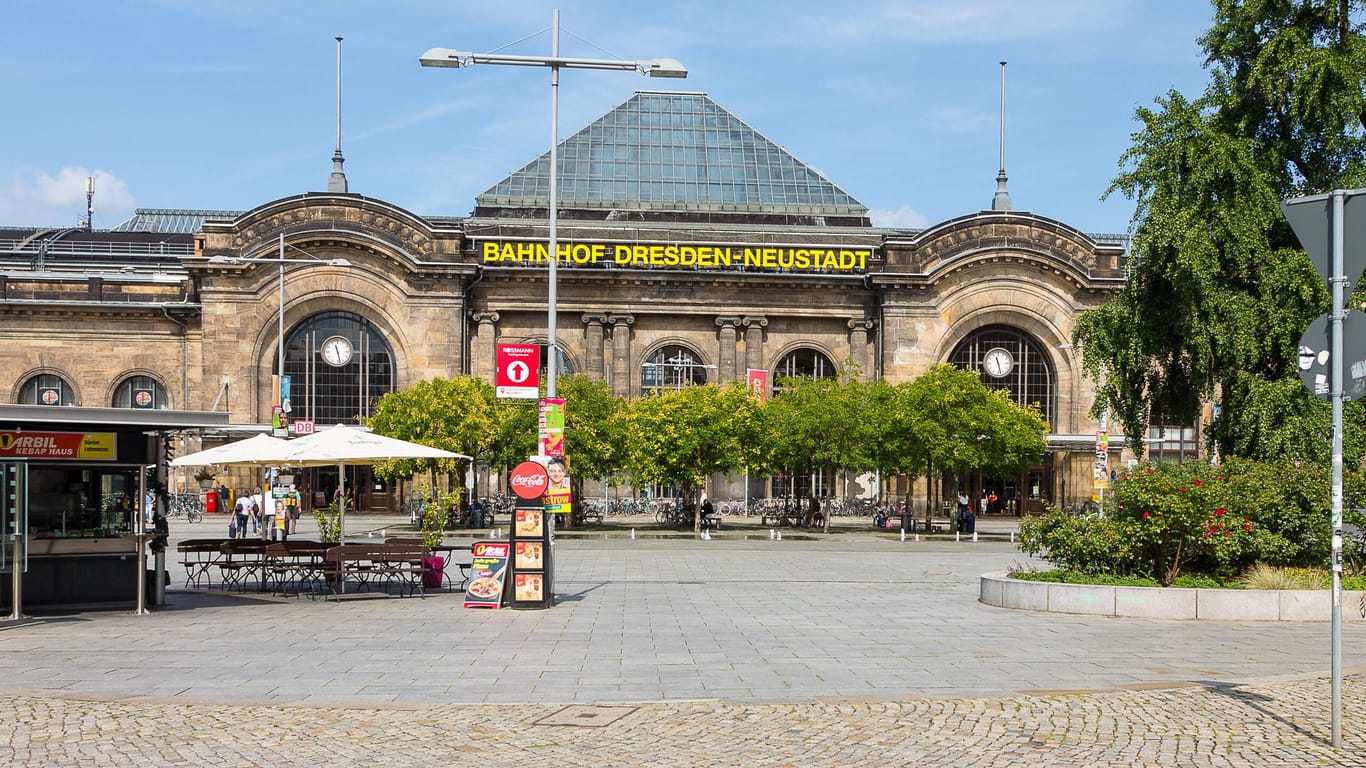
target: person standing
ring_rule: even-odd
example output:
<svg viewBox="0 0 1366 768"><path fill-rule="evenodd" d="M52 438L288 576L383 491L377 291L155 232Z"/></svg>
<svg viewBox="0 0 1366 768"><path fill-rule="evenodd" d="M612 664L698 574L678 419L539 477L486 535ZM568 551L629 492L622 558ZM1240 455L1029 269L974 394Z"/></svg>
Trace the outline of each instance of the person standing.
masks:
<svg viewBox="0 0 1366 768"><path fill-rule="evenodd" d="M235 523L229 535L233 538L244 538L250 515L250 510L252 501L250 495L245 493L239 493L236 502L234 509L234 517Z"/></svg>
<svg viewBox="0 0 1366 768"><path fill-rule="evenodd" d="M288 533L297 533L297 525L300 515L300 507L301 495L292 483L284 498L284 516L286 521L285 530Z"/></svg>

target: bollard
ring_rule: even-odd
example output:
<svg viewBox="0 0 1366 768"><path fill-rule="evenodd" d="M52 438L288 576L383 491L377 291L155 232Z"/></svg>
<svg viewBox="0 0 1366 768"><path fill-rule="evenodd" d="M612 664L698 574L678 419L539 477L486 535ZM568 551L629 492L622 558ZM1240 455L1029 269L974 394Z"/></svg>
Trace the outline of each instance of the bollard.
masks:
<svg viewBox="0 0 1366 768"><path fill-rule="evenodd" d="M635 532L635 530L633 527L631 530L630 528L630 537L633 541L636 537Z"/></svg>
<svg viewBox="0 0 1366 768"><path fill-rule="evenodd" d="M914 541L919 543L920 539L920 538L918 533L917 532L914 536Z"/></svg>
<svg viewBox="0 0 1366 768"><path fill-rule="evenodd" d="M1010 542L1014 544L1015 533L1016 532L1012 530L1010 533Z"/></svg>
<svg viewBox="0 0 1366 768"><path fill-rule="evenodd" d="M776 540L776 533L774 529L770 528L769 535L770 533L770 540Z"/></svg>
<svg viewBox="0 0 1366 768"><path fill-rule="evenodd" d="M904 527L900 532L900 541L904 542L906 538Z"/></svg>
<svg viewBox="0 0 1366 768"><path fill-rule="evenodd" d="M977 532L973 531L971 540L974 542L978 542Z"/></svg>
<svg viewBox="0 0 1366 768"><path fill-rule="evenodd" d="M955 531L955 542L959 542L960 540L960 533L959 531Z"/></svg>
<svg viewBox="0 0 1366 768"><path fill-rule="evenodd" d="M782 539L782 535L780 531L778 532L777 533L777 540L781 541Z"/></svg>

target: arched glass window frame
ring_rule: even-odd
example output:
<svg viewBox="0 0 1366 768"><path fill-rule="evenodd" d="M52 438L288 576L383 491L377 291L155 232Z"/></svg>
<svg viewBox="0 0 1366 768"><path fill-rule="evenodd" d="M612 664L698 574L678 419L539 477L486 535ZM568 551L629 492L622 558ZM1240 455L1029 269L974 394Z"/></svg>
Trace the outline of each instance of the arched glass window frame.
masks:
<svg viewBox="0 0 1366 768"><path fill-rule="evenodd" d="M832 380L838 378L838 370L833 361L822 351L813 347L801 347L792 350L781 357L770 375L772 395L777 396L785 389L782 383L784 379L823 379ZM804 356L810 359L803 360Z"/></svg>
<svg viewBox="0 0 1366 768"><path fill-rule="evenodd" d="M75 393L69 381L64 377L55 373L39 373L29 378L21 387L18 400L19 404L62 406L70 406L75 405ZM44 402L43 397L44 392L55 392L55 399L50 402Z"/></svg>
<svg viewBox="0 0 1366 768"><path fill-rule="evenodd" d="M169 397L164 385L154 377L146 374L134 374L124 378L116 387L111 400L111 407L164 410L170 408ZM150 399L145 405L135 405L135 397L145 392Z"/></svg>
<svg viewBox="0 0 1366 768"><path fill-rule="evenodd" d="M1055 425L1057 416L1057 375L1051 358L1042 344L1030 334L1016 327L1003 324L992 324L974 330L957 344L948 358L948 362L961 368L976 372L988 388L1008 390L1017 405L1026 406L1037 404L1042 416L1051 425ZM986 353L998 347L1006 349L1015 363L1004 377L995 377L986 372L983 363Z"/></svg>
<svg viewBox="0 0 1366 768"><path fill-rule="evenodd" d="M702 362L702 356L694 349L683 344L671 343L660 347L650 354L640 365L640 381L642 394L655 394L668 390L680 390L687 386L705 385L709 379L708 369L715 368Z"/></svg>
<svg viewBox="0 0 1366 768"><path fill-rule="evenodd" d="M392 347L382 329L361 315L341 310L328 310L311 315L288 329L285 335L285 372L290 378L291 420L314 420L319 426L340 423L353 424L370 417L379 398L397 389L396 361ZM344 366L334 367L324 361L321 351L322 343L335 336L343 336L353 349L351 358ZM277 352L272 348L271 373L278 374ZM366 366L364 373L358 368L363 362Z"/></svg>

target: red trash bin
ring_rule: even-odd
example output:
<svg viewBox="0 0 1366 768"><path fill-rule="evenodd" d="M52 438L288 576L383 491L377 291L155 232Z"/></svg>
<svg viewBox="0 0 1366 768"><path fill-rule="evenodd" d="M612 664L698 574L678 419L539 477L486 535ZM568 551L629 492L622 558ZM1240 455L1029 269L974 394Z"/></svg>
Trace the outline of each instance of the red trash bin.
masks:
<svg viewBox="0 0 1366 768"><path fill-rule="evenodd" d="M211 489L205 492L205 499L206 511L211 514L216 512L216 508L218 499L218 495L216 491Z"/></svg>

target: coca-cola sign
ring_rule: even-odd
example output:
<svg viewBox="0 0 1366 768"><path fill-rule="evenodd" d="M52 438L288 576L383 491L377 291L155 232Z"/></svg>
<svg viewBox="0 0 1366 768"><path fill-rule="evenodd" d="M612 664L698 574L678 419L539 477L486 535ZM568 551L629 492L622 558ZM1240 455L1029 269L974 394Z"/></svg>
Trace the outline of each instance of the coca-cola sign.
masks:
<svg viewBox="0 0 1366 768"><path fill-rule="evenodd" d="M538 499L545 493L549 484L549 479L545 467L533 461L526 461L517 465L510 474L509 483L514 494L523 499Z"/></svg>

